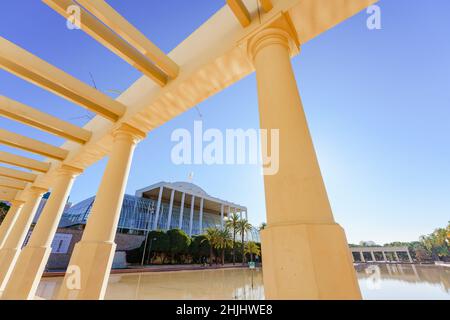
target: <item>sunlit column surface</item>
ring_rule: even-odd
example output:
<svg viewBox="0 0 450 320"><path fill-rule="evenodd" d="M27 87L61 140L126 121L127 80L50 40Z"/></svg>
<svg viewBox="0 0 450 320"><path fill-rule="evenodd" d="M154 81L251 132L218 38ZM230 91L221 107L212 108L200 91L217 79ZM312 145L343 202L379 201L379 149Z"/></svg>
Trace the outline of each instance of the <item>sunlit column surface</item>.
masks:
<svg viewBox="0 0 450 320"><path fill-rule="evenodd" d="M34 299L36 290L52 250L51 245L72 187L75 177L82 172L80 169L65 165L63 165L58 171L55 181L52 187L51 194L32 232L30 239L27 244L22 250L18 258L9 280L2 295L2 299Z"/></svg>
<svg viewBox="0 0 450 320"><path fill-rule="evenodd" d="M4 243L17 219L23 206L25 202L20 200L13 200L11 201L10 202L11 206L8 211L5 218L0 226L0 249L3 247Z"/></svg>
<svg viewBox="0 0 450 320"><path fill-rule="evenodd" d="M116 247L114 241L130 167L135 146L146 134L128 125L124 124L113 133L114 137L112 150L89 218L81 240L75 247L63 282L58 295L58 299L103 299L105 292Z"/></svg>
<svg viewBox="0 0 450 320"><path fill-rule="evenodd" d="M171 225L172 215L173 208L173 204L175 192L174 188L173 190L172 188L171 192L169 208L168 219L167 224L167 228L165 229L169 230Z"/></svg>
<svg viewBox="0 0 450 320"><path fill-rule="evenodd" d="M32 186L27 192L26 201L7 237L4 242L4 246L0 250L0 291L3 291L16 262L22 246L40 202L42 195L48 190Z"/></svg>
<svg viewBox="0 0 450 320"><path fill-rule="evenodd" d="M376 259L373 251L371 251L371 257L373 262L376 262Z"/></svg>
<svg viewBox="0 0 450 320"><path fill-rule="evenodd" d="M343 229L334 221L301 102L290 60L291 38L287 30L276 27L263 29L250 39L248 49L256 70L260 119L260 128L265 129L279 129L279 170L275 175L264 175L267 219L268 227L261 232L265 294L267 299L360 299L361 296L346 239Z"/></svg>
<svg viewBox="0 0 450 320"><path fill-rule="evenodd" d="M365 260L363 252L361 250L360 254L361 260L363 262L365 262Z"/></svg>
<svg viewBox="0 0 450 320"><path fill-rule="evenodd" d="M182 229L183 217L184 208L185 198L185 194L183 191L182 195L180 208L179 221L179 227L180 231Z"/></svg>
<svg viewBox="0 0 450 320"><path fill-rule="evenodd" d="M224 224L224 204L221 204L221 227L223 230Z"/></svg>
<svg viewBox="0 0 450 320"><path fill-rule="evenodd" d="M388 260L386 255L384 251L382 251L383 259L386 263Z"/></svg>
<svg viewBox="0 0 450 320"><path fill-rule="evenodd" d="M195 203L195 197L196 196L192 195L191 200L190 216L189 223L189 236L192 236L193 220L194 211Z"/></svg>
<svg viewBox="0 0 450 320"><path fill-rule="evenodd" d="M199 226L200 234L204 233L203 232L203 212L204 198L202 198L200 199L200 203L199 220Z"/></svg>
<svg viewBox="0 0 450 320"><path fill-rule="evenodd" d="M157 205L154 218L153 225L152 229L155 230L159 229L158 228L158 223L161 207L161 203L163 191L163 187L161 186L159 189L159 193L157 203Z"/></svg>

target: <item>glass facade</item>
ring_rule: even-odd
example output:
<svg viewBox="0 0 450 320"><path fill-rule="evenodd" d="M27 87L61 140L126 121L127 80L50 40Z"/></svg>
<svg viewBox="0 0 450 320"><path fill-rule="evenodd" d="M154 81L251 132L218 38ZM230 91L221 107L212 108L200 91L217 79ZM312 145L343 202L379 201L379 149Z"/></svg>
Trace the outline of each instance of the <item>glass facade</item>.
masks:
<svg viewBox="0 0 450 320"><path fill-rule="evenodd" d="M157 204L156 200L130 195L125 195L124 198L118 225L118 232L122 233L137 234L143 234L147 231L152 229L154 222ZM67 226L67 222L75 224L86 224L89 215L96 197L92 197L75 204L64 212L63 219ZM169 203L162 200L158 218L157 229L171 229L179 227L180 210L180 206L173 205L171 222L169 228L168 227ZM203 210L203 229L210 227L220 227L221 223L220 219L220 215L208 212ZM182 224L181 229L189 235L190 211L190 206L185 206L183 211ZM197 235L201 233L200 226L200 211L196 208L193 215L192 235ZM259 242L259 233L255 228L247 235L249 240Z"/></svg>

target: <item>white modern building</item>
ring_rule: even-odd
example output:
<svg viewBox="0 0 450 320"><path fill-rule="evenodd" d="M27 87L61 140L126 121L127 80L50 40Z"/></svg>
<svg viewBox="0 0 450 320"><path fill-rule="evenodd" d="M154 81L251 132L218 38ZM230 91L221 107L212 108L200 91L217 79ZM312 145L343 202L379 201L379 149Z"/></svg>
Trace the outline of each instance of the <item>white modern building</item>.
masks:
<svg viewBox="0 0 450 320"><path fill-rule="evenodd" d="M190 236L202 234L207 227L222 227L230 213L237 213L242 218L248 218L246 207L235 203L214 197L195 184L187 182L160 182L138 190L134 195L125 195L118 226L118 233L143 235L150 230L167 230L177 228L183 230ZM60 227L68 227L86 224L89 213L96 197L91 197L76 204L66 210L60 223ZM259 232L255 229L245 237L250 240L259 242Z"/></svg>

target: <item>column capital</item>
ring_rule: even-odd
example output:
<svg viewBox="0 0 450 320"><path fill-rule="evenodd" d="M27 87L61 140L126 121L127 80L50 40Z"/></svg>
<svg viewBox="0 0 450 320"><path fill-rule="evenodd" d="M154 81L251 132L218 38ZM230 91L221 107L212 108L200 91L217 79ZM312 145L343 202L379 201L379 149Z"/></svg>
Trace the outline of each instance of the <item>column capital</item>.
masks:
<svg viewBox="0 0 450 320"><path fill-rule="evenodd" d="M26 201L17 199L14 199L9 201L11 204L11 205L15 206L19 206L23 205Z"/></svg>
<svg viewBox="0 0 450 320"><path fill-rule="evenodd" d="M121 139L131 139L134 144L138 143L138 142L146 137L146 133L128 124L124 123L114 130L112 134L114 138L114 140Z"/></svg>
<svg viewBox="0 0 450 320"><path fill-rule="evenodd" d="M28 189L28 193L34 196L38 197L47 192L48 190L48 189L40 187L34 186L32 186Z"/></svg>
<svg viewBox="0 0 450 320"><path fill-rule="evenodd" d="M292 23L289 15L285 13L282 13L277 16L271 21L254 31L247 39L247 53L252 61L253 61L259 51L265 47L272 44L279 44L285 46L288 50L289 54L292 55L299 53L300 45L295 28Z"/></svg>
<svg viewBox="0 0 450 320"><path fill-rule="evenodd" d="M83 172L83 169L76 167L64 164L63 164L56 170L56 174L59 175L68 175L74 177L78 176L79 175Z"/></svg>

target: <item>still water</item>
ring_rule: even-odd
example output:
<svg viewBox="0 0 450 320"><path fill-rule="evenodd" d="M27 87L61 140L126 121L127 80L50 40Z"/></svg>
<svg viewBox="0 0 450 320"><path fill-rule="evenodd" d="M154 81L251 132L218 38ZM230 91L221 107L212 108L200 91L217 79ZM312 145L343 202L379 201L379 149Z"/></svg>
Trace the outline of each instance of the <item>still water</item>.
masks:
<svg viewBox="0 0 450 320"><path fill-rule="evenodd" d="M262 283L262 271L258 269L225 269L223 270L181 271L173 272L155 272L128 274L117 274L111 275L106 293L106 299L240 299L264 299L264 289ZM450 267L407 265L357 265L356 269L360 286L364 299L441 299L450 300ZM47 299L52 299L60 286L62 278L44 278L39 285L37 296Z"/></svg>

